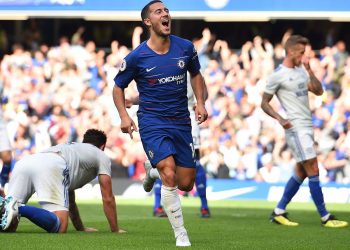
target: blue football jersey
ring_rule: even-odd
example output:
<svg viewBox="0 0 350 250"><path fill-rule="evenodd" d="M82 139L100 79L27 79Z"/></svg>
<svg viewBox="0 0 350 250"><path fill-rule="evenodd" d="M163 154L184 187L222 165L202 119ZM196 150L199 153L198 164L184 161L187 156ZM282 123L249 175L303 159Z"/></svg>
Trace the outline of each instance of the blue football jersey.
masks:
<svg viewBox="0 0 350 250"><path fill-rule="evenodd" d="M118 74L114 79L116 85L125 89L132 80L136 81L139 94L139 103L138 118L140 130L148 127L183 128L190 129L190 120L188 108L187 91L187 71L195 74L199 72L200 68L197 53L193 45L190 41L171 35L170 38L170 46L169 51L165 54L158 54L148 47L146 41L141 44L127 56L125 58Z"/></svg>

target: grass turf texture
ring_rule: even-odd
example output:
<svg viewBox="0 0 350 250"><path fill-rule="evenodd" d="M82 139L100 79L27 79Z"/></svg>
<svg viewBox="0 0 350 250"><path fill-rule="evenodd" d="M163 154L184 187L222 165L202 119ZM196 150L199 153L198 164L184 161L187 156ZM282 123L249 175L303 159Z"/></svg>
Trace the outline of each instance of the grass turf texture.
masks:
<svg viewBox="0 0 350 250"><path fill-rule="evenodd" d="M210 201L212 217L208 219L199 218L199 198L183 198L182 200L185 222L192 244L192 249L349 249L350 243L350 228L339 229L323 228L313 203L293 203L289 205L288 210L292 219L300 223L298 227L287 227L269 223L268 218L275 204L262 201ZM152 213L153 199L139 200L123 200L117 198L118 214L121 228L128 230L127 234L117 235L109 232L109 228L103 212L101 203L97 201L88 202L84 201L78 202L80 213L86 227L94 227L100 231L92 233L77 232L70 223L68 233L63 235L53 234L48 234L23 217L17 232L12 234L0 233L0 249L104 249L176 249L174 237L167 218L153 218ZM339 218L350 222L349 204L328 204L327 208Z"/></svg>

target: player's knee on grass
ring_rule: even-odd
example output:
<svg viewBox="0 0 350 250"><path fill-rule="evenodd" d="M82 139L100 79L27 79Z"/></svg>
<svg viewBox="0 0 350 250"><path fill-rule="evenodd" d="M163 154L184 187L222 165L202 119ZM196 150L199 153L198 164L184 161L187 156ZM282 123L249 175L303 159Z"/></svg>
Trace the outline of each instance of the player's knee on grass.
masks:
<svg viewBox="0 0 350 250"><path fill-rule="evenodd" d="M59 219L60 221L60 227L58 233L66 233L67 231L68 226L68 222L69 212L67 211L54 211L54 212Z"/></svg>

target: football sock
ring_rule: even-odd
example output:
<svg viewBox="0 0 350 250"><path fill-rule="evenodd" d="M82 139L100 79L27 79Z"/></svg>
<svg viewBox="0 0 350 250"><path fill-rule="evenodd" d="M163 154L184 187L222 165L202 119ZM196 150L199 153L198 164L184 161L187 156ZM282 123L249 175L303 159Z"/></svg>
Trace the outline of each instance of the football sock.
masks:
<svg viewBox="0 0 350 250"><path fill-rule="evenodd" d="M278 215L285 213L285 209L281 209L276 207L274 210L274 212L277 216Z"/></svg>
<svg viewBox="0 0 350 250"><path fill-rule="evenodd" d="M179 195L177 191L177 187L167 187L163 185L162 185L161 189L161 193L163 204L164 209L166 213L174 231L176 237L182 232L186 231L184 227L184 222L182 212L181 204Z"/></svg>
<svg viewBox="0 0 350 250"><path fill-rule="evenodd" d="M161 206L161 189L162 183L160 179L157 179L155 182L153 189L154 190L155 198L154 209L157 208Z"/></svg>
<svg viewBox="0 0 350 250"><path fill-rule="evenodd" d="M0 175L0 184L3 188L7 182L8 182L10 170L11 170L11 162L9 163L3 163L2 169Z"/></svg>
<svg viewBox="0 0 350 250"><path fill-rule="evenodd" d="M20 216L28 219L35 224L50 233L56 233L59 231L60 225L60 221L58 217L53 213L44 209L26 205L24 206L20 206L18 207Z"/></svg>
<svg viewBox="0 0 350 250"><path fill-rule="evenodd" d="M154 179L160 178L158 170L155 168L151 168L150 171L150 177Z"/></svg>
<svg viewBox="0 0 350 250"><path fill-rule="evenodd" d="M292 199L299 189L301 184L302 184L303 180L298 177L299 176L293 175L289 180L286 185L285 188L283 195L277 206L278 209L285 210L287 205L291 200ZM275 212L276 214L276 211Z"/></svg>
<svg viewBox="0 0 350 250"><path fill-rule="evenodd" d="M321 217L321 220L324 222L328 220L330 216L329 212L326 216Z"/></svg>
<svg viewBox="0 0 350 250"><path fill-rule="evenodd" d="M208 209L208 207L206 195L207 180L205 171L202 165L197 161L196 162L196 174L195 183L198 195L199 195L201 202L201 208L205 208Z"/></svg>
<svg viewBox="0 0 350 250"><path fill-rule="evenodd" d="M309 186L311 195L314 202L321 217L324 217L328 215L329 214L325 206L324 199L321 187L320 188L319 176L317 175L313 176L309 176Z"/></svg>

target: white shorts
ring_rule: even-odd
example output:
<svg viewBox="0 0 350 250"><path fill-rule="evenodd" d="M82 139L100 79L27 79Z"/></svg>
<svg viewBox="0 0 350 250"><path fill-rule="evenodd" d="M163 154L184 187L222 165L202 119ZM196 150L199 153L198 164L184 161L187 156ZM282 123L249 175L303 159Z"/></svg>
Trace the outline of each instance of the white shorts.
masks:
<svg viewBox="0 0 350 250"><path fill-rule="evenodd" d="M0 122L0 152L9 151L13 150L12 149L8 135L7 131L6 124L2 122Z"/></svg>
<svg viewBox="0 0 350 250"><path fill-rule="evenodd" d="M313 129L311 128L291 128L286 130L285 129L286 136L286 140L288 145L291 150L294 157L297 162L301 162L310 159L315 158L317 154L316 153L314 142L314 138Z"/></svg>
<svg viewBox="0 0 350 250"><path fill-rule="evenodd" d="M57 209L62 208L67 208L64 210L68 210L69 204L68 190L69 186L69 171L65 161L62 157L55 153L38 153L36 154L27 156L16 163L9 181L8 195L11 195L21 203L26 204L35 191L36 192L39 203L43 205L49 203L58 204ZM44 210L45 206L43 206Z"/></svg>
<svg viewBox="0 0 350 250"><path fill-rule="evenodd" d="M194 149L199 149L200 147L200 128L195 118L195 113L194 111L190 111L191 124L192 128L192 133Z"/></svg>

